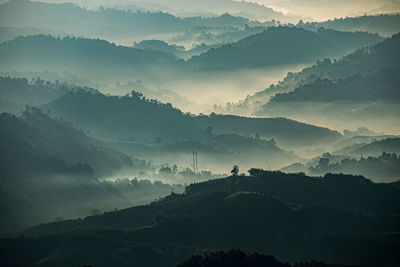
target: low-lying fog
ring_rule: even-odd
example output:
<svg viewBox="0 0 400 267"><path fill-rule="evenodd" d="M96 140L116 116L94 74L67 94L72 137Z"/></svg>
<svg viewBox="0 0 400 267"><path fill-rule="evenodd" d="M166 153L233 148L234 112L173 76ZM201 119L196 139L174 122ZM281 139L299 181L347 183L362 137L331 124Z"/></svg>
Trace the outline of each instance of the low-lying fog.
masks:
<svg viewBox="0 0 400 267"><path fill-rule="evenodd" d="M229 102L236 102L246 97L264 89L271 84L276 83L284 78L288 72L294 72L299 71L308 65L302 64L300 65L289 65L281 67L258 69L224 71L201 72L189 74L185 73L170 73L170 76L166 77L162 75L156 76L152 79L118 81L114 83L104 84L100 87L103 93L118 94L123 95L133 90L141 92L148 98L155 98L162 102L169 102L174 106L185 112L190 112L194 114L204 113L207 114L214 111L214 106L224 106Z"/></svg>

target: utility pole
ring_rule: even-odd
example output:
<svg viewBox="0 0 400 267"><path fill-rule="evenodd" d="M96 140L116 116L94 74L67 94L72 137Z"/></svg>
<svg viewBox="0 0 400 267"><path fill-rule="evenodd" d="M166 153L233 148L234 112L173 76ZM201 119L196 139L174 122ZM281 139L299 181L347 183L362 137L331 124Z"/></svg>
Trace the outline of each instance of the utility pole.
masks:
<svg viewBox="0 0 400 267"><path fill-rule="evenodd" d="M192 152L193 156L193 170L195 174L196 172L195 158L195 152L194 151Z"/></svg>
<svg viewBox="0 0 400 267"><path fill-rule="evenodd" d="M197 156L198 154L199 153L195 152L195 157L196 169L195 173L198 172L198 160Z"/></svg>

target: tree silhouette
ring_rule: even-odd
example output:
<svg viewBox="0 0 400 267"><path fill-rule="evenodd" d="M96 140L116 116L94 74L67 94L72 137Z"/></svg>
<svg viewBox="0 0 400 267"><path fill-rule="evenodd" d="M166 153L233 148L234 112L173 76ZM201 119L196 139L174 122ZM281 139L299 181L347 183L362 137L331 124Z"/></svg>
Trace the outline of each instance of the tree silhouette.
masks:
<svg viewBox="0 0 400 267"><path fill-rule="evenodd" d="M232 171L231 169L231 173L233 176L237 176L239 172L239 168L238 165L234 165Z"/></svg>

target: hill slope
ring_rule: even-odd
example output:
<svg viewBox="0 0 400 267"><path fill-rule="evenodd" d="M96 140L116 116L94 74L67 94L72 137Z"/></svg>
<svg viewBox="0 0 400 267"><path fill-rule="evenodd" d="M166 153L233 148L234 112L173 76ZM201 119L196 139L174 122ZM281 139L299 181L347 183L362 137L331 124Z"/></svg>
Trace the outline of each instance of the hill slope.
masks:
<svg viewBox="0 0 400 267"><path fill-rule="evenodd" d="M215 29L227 27L242 28L246 25L253 26L262 25L262 23L244 18L225 14L215 17L209 18L193 17L183 18L177 17L167 13L150 11L144 12L139 10L135 11L107 8L108 9L100 8L96 10L90 10L83 8L71 3L50 3L22 0L24 1L10 1L0 5L0 25L5 26L46 28L51 30L65 32L77 36L83 36L108 39L108 40L125 39L130 37L139 38L156 34L168 34L201 29L206 29L211 27Z"/></svg>
<svg viewBox="0 0 400 267"><path fill-rule="evenodd" d="M219 48L213 49L199 56L196 56L189 60L189 63L202 69L221 69L244 68L264 67L289 64L302 64L312 62L318 59L326 57L335 57L344 55L358 48L376 43L383 39L379 36L361 32L353 33L339 32L321 29L316 32L308 31L300 28L282 27L271 27L263 32L246 38L236 43L226 45Z"/></svg>
<svg viewBox="0 0 400 267"><path fill-rule="evenodd" d="M43 113L37 108L30 108L19 118L4 113L1 118L2 132L24 141L38 151L42 151L72 165L80 163L90 165L98 176L108 175L121 168L131 166L132 162L130 158L122 153L116 151L105 147L100 141L86 136L84 132L77 130L66 122L53 120L47 115Z"/></svg>
<svg viewBox="0 0 400 267"><path fill-rule="evenodd" d="M302 27L309 30L317 30L322 27L328 29L332 29L338 31L366 31L372 33L378 33L384 36L390 36L399 32L400 32L400 14L382 14L380 15L368 15L357 17L353 17L339 18L331 20L320 22L314 22L298 23L296 27Z"/></svg>
<svg viewBox="0 0 400 267"><path fill-rule="evenodd" d="M258 109L260 105L267 103L271 97L279 93L289 93L299 87L312 84L318 79L327 79L333 81L359 75L363 76L368 75L375 75L380 72L388 70L396 71L399 67L400 57L399 51L400 43L400 33L375 45L365 48L360 49L346 56L339 60L333 60L326 59L318 62L312 66L304 69L297 73L293 73L289 72L285 78L277 84L272 85L266 89L246 98L243 102L236 106L237 110L246 109L246 107Z"/></svg>
<svg viewBox="0 0 400 267"><path fill-rule="evenodd" d="M107 41L90 39L65 37L66 38L58 38L42 35L19 37L13 40L5 42L0 45L0 51L1 67L3 70L36 71L55 71L63 72L68 71L77 74L109 73L108 75L125 75L141 68L145 65L171 64L177 61L176 57L170 54L157 51L118 46Z"/></svg>
<svg viewBox="0 0 400 267"><path fill-rule="evenodd" d="M257 93L236 104L227 105L227 111L236 114L251 114L259 116L281 116L314 124L318 124L337 129L353 129L359 127L367 127L378 132L386 131L394 134L398 132L398 122L397 117L400 112L398 103L399 80L397 74L400 68L400 34L397 34L375 45L360 49L338 60L326 59L297 73L288 73L286 78L264 90Z"/></svg>
<svg viewBox="0 0 400 267"><path fill-rule="evenodd" d="M400 154L400 138L396 137L390 138L384 138L380 140L374 140L370 142L360 142L347 146L336 151L335 153L340 154L355 156L359 156L361 153L365 156L376 156L381 155L382 152L393 153Z"/></svg>
<svg viewBox="0 0 400 267"><path fill-rule="evenodd" d="M301 86L290 92L286 93L276 94L270 99L270 103L297 102L328 102L343 101L356 102L379 101L399 102L400 98L400 78L398 74L400 72L400 68L398 69L386 69L374 74L361 75L361 74L356 75L335 81L327 80L317 80L311 84Z"/></svg>
<svg viewBox="0 0 400 267"><path fill-rule="evenodd" d="M258 134L262 137L268 139L274 138L279 142L287 142L291 144L304 145L321 142L337 140L341 137L338 133L325 128L317 127L281 118L257 119L243 117L211 115L212 116L194 116L184 113L168 104L163 104L157 101L147 99L135 92L130 95L121 97L115 96L106 96L97 92L78 91L69 93L47 105L43 106L45 110L50 110L52 116L61 117L77 126L88 130L96 136L125 140L135 140L154 144L155 138L161 138L163 143L170 143L175 141L192 139L197 140L203 140L208 138L206 130L209 126L213 127L215 133ZM310 134L314 137L309 138Z"/></svg>
<svg viewBox="0 0 400 267"><path fill-rule="evenodd" d="M32 238L1 239L1 248L7 260L15 262L18 258L12 252L19 246L27 257L18 257L20 264L41 261L43 266L50 265L58 260L76 265L86 261L103 267L104 263L125 266L134 255L142 255L136 262L150 266L157 266L158 262L154 260L154 255L159 254L158 259L164 259L166 266L173 266L194 252L206 249L220 250L234 247L247 251L257 251L275 255L282 260L295 261L312 259L330 261L335 258L337 263L371 266L378 264L385 266L394 266L398 258L397 251L399 245L394 234L382 234L398 230L398 219L381 215L398 214L399 188L390 184L375 184L361 177L338 175L328 175L323 178L313 178L300 175L289 175L277 172L265 172L261 170L251 170L252 177L236 176L188 186L184 195L173 194L161 200L148 205L81 219L38 226L25 232L40 236ZM77 242L82 245L75 249L71 256L67 252ZM45 250L40 253L32 243L33 239ZM60 246L50 246L55 242L60 242L65 246L54 253ZM112 257L116 251L122 251L118 258ZM94 250L105 252L92 254ZM82 230L68 232L75 229Z"/></svg>
<svg viewBox="0 0 400 267"><path fill-rule="evenodd" d="M71 89L66 84L52 83L39 79L29 81L25 78L0 77L0 102L9 104L0 106L0 112L11 112L16 113L22 111L26 105L35 106L46 104L56 99Z"/></svg>
<svg viewBox="0 0 400 267"><path fill-rule="evenodd" d="M85 214L95 208L106 208L111 209L128 202L113 188L98 181L96 177L107 175L123 168L132 166L132 160L120 152L104 147L102 143L94 139L88 137L82 132L75 129L66 123L53 120L36 108L32 108L19 117L4 113L0 117L0 156L1 190L0 213L2 218L1 227L1 234L16 230L45 221L53 220L59 217L67 217Z"/></svg>

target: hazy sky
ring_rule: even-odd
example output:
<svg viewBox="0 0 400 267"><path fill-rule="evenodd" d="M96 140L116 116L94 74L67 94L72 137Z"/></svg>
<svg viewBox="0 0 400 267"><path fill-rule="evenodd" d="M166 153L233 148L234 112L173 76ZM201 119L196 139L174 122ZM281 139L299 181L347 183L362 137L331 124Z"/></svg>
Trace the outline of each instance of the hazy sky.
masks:
<svg viewBox="0 0 400 267"><path fill-rule="evenodd" d="M379 13L400 12L400 0L245 0L251 2L256 2L268 6L285 13L299 15L317 20L324 20L339 17L363 15L365 13L374 14ZM184 10L189 11L198 10L204 6L204 10L210 11L210 6L214 3L225 3L232 0L204 0L200 1L196 0L112 0L36 0L34 1L53 2L74 2L84 6L97 6L104 5L104 6L137 4L140 6L152 6L160 8L167 6L175 10ZM156 3L156 5L146 4L146 2ZM0 2L7 2L7 0L0 0Z"/></svg>
<svg viewBox="0 0 400 267"><path fill-rule="evenodd" d="M360 15L365 13L400 12L400 0L255 0L254 2L260 3L286 13L294 13L312 17L318 20L331 19L329 18L349 16Z"/></svg>

